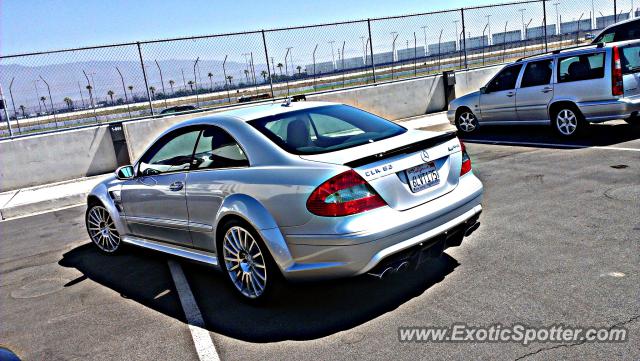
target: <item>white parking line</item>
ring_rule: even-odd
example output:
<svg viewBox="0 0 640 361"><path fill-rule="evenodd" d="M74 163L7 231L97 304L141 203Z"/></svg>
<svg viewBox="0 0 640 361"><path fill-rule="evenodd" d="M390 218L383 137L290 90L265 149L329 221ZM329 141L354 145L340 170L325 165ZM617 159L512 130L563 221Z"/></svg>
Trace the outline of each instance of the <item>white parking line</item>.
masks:
<svg viewBox="0 0 640 361"><path fill-rule="evenodd" d="M471 143L490 144L494 144L498 145L500 144L518 146L531 146L554 147L562 148L579 149L589 148L594 149L613 150L626 151L631 151L640 152L640 149L632 148L619 147L605 146L588 146L580 145L560 144L548 143L526 142L501 141L485 140L465 139L461 139L465 142Z"/></svg>
<svg viewBox="0 0 640 361"><path fill-rule="evenodd" d="M198 356L201 361L218 361L220 360L210 335L209 331L204 328L204 321L201 313L196 303L188 283L187 282L180 264L175 261L170 259L168 263L175 286L187 321Z"/></svg>

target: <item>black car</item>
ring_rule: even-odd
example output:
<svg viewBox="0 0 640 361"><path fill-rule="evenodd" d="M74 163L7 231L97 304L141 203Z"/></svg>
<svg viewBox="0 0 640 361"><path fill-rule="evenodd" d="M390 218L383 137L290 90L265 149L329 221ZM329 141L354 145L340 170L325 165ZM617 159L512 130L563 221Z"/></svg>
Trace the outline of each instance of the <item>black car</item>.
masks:
<svg viewBox="0 0 640 361"><path fill-rule="evenodd" d="M594 44L606 42L606 43L624 41L629 40L640 39L640 18L637 18L620 22L611 25L605 28L592 42Z"/></svg>
<svg viewBox="0 0 640 361"><path fill-rule="evenodd" d="M160 112L161 116L163 114L168 114L184 112L195 110L197 109L197 107L192 105L183 105L181 106L176 106L168 108L165 109Z"/></svg>

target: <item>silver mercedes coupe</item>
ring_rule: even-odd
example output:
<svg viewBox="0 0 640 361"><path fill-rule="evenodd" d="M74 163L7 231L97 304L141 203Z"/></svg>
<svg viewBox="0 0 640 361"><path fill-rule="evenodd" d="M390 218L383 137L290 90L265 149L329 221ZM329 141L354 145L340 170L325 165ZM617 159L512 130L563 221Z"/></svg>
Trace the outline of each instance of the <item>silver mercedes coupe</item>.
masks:
<svg viewBox="0 0 640 361"><path fill-rule="evenodd" d="M240 108L186 121L170 128L155 140L134 164L118 168L114 176L98 185L89 193L86 224L91 240L103 252L112 254L120 250L123 244L130 244L218 266L238 294L249 300L264 299L278 281L325 279L370 274L379 278L439 254L448 247L460 245L463 239L479 226L483 186L471 169L471 160L455 133L411 130L354 107L332 103L288 100L284 102Z"/></svg>

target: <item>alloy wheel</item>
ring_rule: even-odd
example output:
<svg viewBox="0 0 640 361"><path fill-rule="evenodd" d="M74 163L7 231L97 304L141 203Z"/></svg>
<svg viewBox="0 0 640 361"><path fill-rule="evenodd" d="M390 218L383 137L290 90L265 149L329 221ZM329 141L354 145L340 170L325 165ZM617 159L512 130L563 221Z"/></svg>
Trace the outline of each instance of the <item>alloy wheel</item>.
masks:
<svg viewBox="0 0 640 361"><path fill-rule="evenodd" d="M89 211L86 219L88 232L92 241L103 251L109 253L115 252L120 245L121 240L114 223L107 210L107 209L101 206L94 206Z"/></svg>
<svg viewBox="0 0 640 361"><path fill-rule="evenodd" d="M249 231L239 226L234 226L228 229L224 237L222 251L227 272L237 290L245 296L249 298L258 298L264 293L267 283L267 271L265 258L259 244L254 238Z"/></svg>
<svg viewBox="0 0 640 361"><path fill-rule="evenodd" d="M475 130L476 128L476 120L475 115L469 112L465 112L461 114L460 115L458 119L458 124L460 129L465 132L471 132Z"/></svg>
<svg viewBox="0 0 640 361"><path fill-rule="evenodd" d="M576 115L572 110L568 109L563 109L557 114L556 119L556 126L558 130L562 135L568 136L574 134L578 126L578 119Z"/></svg>

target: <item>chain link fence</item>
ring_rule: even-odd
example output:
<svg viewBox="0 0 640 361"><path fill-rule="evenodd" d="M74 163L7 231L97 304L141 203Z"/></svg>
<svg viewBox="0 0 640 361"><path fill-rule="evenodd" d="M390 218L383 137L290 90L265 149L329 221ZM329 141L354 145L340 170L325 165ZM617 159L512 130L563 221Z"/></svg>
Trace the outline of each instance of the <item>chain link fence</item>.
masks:
<svg viewBox="0 0 640 361"><path fill-rule="evenodd" d="M640 16L640 11L631 0L534 0L503 4L328 24L112 45L4 56L0 56L0 86L3 91L5 110L1 113L0 136L5 137L153 116L164 113L216 107L306 93L318 92L435 74L448 70L468 69L498 64L560 48L589 42L601 29L616 22Z"/></svg>

